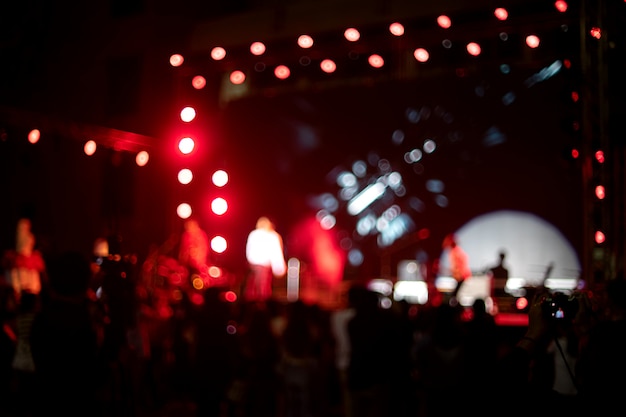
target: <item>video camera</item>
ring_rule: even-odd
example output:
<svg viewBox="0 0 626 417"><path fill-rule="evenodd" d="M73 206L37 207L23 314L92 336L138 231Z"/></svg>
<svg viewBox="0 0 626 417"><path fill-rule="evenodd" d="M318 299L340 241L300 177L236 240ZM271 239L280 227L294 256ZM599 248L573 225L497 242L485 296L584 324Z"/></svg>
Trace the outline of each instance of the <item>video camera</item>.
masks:
<svg viewBox="0 0 626 417"><path fill-rule="evenodd" d="M571 321L577 314L579 306L579 301L576 294L566 294L562 292L555 292L542 301L542 307L545 317L560 321Z"/></svg>

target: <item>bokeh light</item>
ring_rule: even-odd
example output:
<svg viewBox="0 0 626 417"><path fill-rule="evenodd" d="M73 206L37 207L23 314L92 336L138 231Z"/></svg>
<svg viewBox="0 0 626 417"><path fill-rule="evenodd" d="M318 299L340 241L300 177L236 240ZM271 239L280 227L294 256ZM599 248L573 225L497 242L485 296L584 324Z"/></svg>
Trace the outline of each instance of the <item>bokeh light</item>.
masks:
<svg viewBox="0 0 626 417"><path fill-rule="evenodd" d="M176 212L180 219L186 219L190 217L192 213L192 209L189 203L182 203L177 206Z"/></svg>
<svg viewBox="0 0 626 417"><path fill-rule="evenodd" d="M149 153L146 151L141 151L139 152L138 152L135 158L136 165L140 167L146 166L149 160Z"/></svg>
<svg viewBox="0 0 626 417"><path fill-rule="evenodd" d="M28 135L28 140L31 144L35 144L39 141L40 137L40 132L38 129L34 129L30 131Z"/></svg>
<svg viewBox="0 0 626 417"><path fill-rule="evenodd" d="M97 145L95 141L93 140L89 140L85 143L84 148L84 153L89 156L91 156L95 153L97 149Z"/></svg>

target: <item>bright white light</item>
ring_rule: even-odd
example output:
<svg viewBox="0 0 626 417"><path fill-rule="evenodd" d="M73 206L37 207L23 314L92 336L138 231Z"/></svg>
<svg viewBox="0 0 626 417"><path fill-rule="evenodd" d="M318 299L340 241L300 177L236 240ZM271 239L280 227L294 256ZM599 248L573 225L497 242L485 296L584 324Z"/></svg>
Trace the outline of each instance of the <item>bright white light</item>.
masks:
<svg viewBox="0 0 626 417"><path fill-rule="evenodd" d="M217 253L223 253L227 248L227 242L225 238L221 236L216 236L211 239L211 241L210 245L212 250Z"/></svg>
<svg viewBox="0 0 626 417"><path fill-rule="evenodd" d="M212 177L212 181L214 185L218 187L222 187L226 185L229 181L229 177L227 173L223 170L218 170L213 173Z"/></svg>
<svg viewBox="0 0 626 417"><path fill-rule="evenodd" d="M296 258L290 258L287 263L288 268L287 271L287 299L290 301L296 301L299 297L299 290L300 268L300 261Z"/></svg>
<svg viewBox="0 0 626 417"><path fill-rule="evenodd" d="M385 296L391 295L393 291L393 284L390 280L382 279L374 279L369 281L367 287L370 290L378 293Z"/></svg>
<svg viewBox="0 0 626 417"><path fill-rule="evenodd" d="M426 282L422 281L399 281L394 284L394 300L399 301L404 300L410 303L417 304L426 304L428 300L428 288Z"/></svg>
<svg viewBox="0 0 626 417"><path fill-rule="evenodd" d="M182 219L186 219L190 217L192 213L192 211L191 206L187 203L182 203L178 205L177 210L177 215Z"/></svg>
<svg viewBox="0 0 626 417"><path fill-rule="evenodd" d="M366 208L376 200L382 197L386 189L386 185L383 182L379 181L375 183L368 186L348 203L347 209L348 213L355 216L362 212Z"/></svg>
<svg viewBox="0 0 626 417"><path fill-rule="evenodd" d="M211 208L213 212L217 215L223 215L228 209L228 204L226 200L220 197L214 199L211 203Z"/></svg>

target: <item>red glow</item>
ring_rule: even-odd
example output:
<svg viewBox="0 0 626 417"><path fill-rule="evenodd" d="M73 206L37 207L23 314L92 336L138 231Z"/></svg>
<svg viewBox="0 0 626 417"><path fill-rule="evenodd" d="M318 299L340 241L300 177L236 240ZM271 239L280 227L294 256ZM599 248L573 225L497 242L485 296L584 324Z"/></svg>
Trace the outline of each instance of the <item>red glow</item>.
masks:
<svg viewBox="0 0 626 417"><path fill-rule="evenodd" d="M314 42L311 36L307 35L300 35L297 42L300 47L306 49L312 47Z"/></svg>
<svg viewBox="0 0 626 417"><path fill-rule="evenodd" d="M437 22L439 26L445 29L447 29L451 27L451 20L448 16L444 15L440 15L437 19Z"/></svg>
<svg viewBox="0 0 626 417"><path fill-rule="evenodd" d="M344 35L345 39L346 39L351 42L355 42L359 40L360 38L360 34L358 30L354 28L349 28L345 30Z"/></svg>
<svg viewBox="0 0 626 417"><path fill-rule="evenodd" d="M204 302L204 297L199 293L193 293L190 298L191 302L196 305L202 305Z"/></svg>
<svg viewBox="0 0 626 417"><path fill-rule="evenodd" d="M518 298L515 303L517 309L519 310L523 310L528 307L529 302L528 301L525 297L520 297L522 298Z"/></svg>
<svg viewBox="0 0 626 417"><path fill-rule="evenodd" d="M293 229L294 243L292 248L293 256L308 264L311 274L319 280L332 288L335 287L341 283L345 262L345 252L340 248L333 231L323 229L314 216L304 220Z"/></svg>
<svg viewBox="0 0 626 417"><path fill-rule="evenodd" d="M567 11L568 7L568 5L566 1L558 0L559 1L555 1L554 5L556 9L560 12L564 12Z"/></svg>
<svg viewBox="0 0 626 417"><path fill-rule="evenodd" d="M195 274L192 280L192 285L195 289L200 290L204 288L204 283L200 276Z"/></svg>
<svg viewBox="0 0 626 417"><path fill-rule="evenodd" d="M389 32L395 36L401 36L403 35L405 30L403 25L401 23L395 22L389 26Z"/></svg>
<svg viewBox="0 0 626 417"><path fill-rule="evenodd" d="M237 85L241 84L245 81L246 77L244 73L243 72L239 70L234 70L236 71L232 71L230 75L230 79L231 83Z"/></svg>
<svg viewBox="0 0 626 417"><path fill-rule="evenodd" d="M414 51L413 52L413 57L414 55L416 61L419 62L427 62L430 57L430 55L426 49L422 48L418 48Z"/></svg>
<svg viewBox="0 0 626 417"><path fill-rule="evenodd" d="M176 67L178 67L182 65L184 61L184 59L182 55L178 54L173 54L172 56L171 54L169 61L171 66Z"/></svg>
<svg viewBox="0 0 626 417"><path fill-rule="evenodd" d="M600 185L597 185L595 189L595 194L598 199L603 200L605 197L605 190L604 186Z"/></svg>
<svg viewBox="0 0 626 417"><path fill-rule="evenodd" d="M426 49L422 48L419 48L415 50L413 55L418 62L422 62L423 63L428 61L429 59L429 53Z"/></svg>
<svg viewBox="0 0 626 417"><path fill-rule="evenodd" d="M423 228L418 231L418 237L420 240L424 240L430 237L430 230L427 228Z"/></svg>
<svg viewBox="0 0 626 417"><path fill-rule="evenodd" d="M235 292L231 291L227 291L224 295L224 299L229 302L234 302L237 300L237 296Z"/></svg>
<svg viewBox="0 0 626 417"><path fill-rule="evenodd" d="M206 79L202 76L199 75L194 77L193 76L192 83L193 88L197 89L198 90L203 89L206 85Z"/></svg>
<svg viewBox="0 0 626 417"><path fill-rule="evenodd" d="M468 53L473 56L477 56L480 55L481 51L481 48L479 44L474 42L470 42L472 43L468 43L466 48Z"/></svg>
<svg viewBox="0 0 626 417"><path fill-rule="evenodd" d="M596 230L594 237L595 241L597 244L601 244L605 242L606 238L605 234L602 231L598 230L597 232Z"/></svg>
<svg viewBox="0 0 626 417"><path fill-rule="evenodd" d="M508 11L504 8L497 8L494 10L494 14L497 19L503 21L507 19L508 17Z"/></svg>
<svg viewBox="0 0 626 417"><path fill-rule="evenodd" d="M96 142L92 140L90 140L86 142L84 146L84 153L89 156L93 155L96 152L97 146Z"/></svg>
<svg viewBox="0 0 626 417"><path fill-rule="evenodd" d="M595 157L598 162L602 164L603 163L605 162L605 156L603 151L601 150L599 150L595 152Z"/></svg>
<svg viewBox="0 0 626 417"><path fill-rule="evenodd" d="M158 309L158 314L161 318L166 319L172 317L173 313L173 312L172 308L168 305L161 305Z"/></svg>
<svg viewBox="0 0 626 417"><path fill-rule="evenodd" d="M253 55L258 56L259 56L265 53L266 49L265 45L261 42L253 42L250 47L250 51Z"/></svg>
<svg viewBox="0 0 626 417"><path fill-rule="evenodd" d="M593 27L590 31L590 35L594 38L596 39L600 39L602 36L602 31L601 29L597 27Z"/></svg>
<svg viewBox="0 0 626 417"><path fill-rule="evenodd" d="M336 69L336 65L334 61L330 59L324 59L320 64L320 68L326 73L333 73Z"/></svg>
<svg viewBox="0 0 626 417"><path fill-rule="evenodd" d="M533 49L538 47L540 43L540 40L538 36L534 35L530 35L526 37L526 45Z"/></svg>
<svg viewBox="0 0 626 417"><path fill-rule="evenodd" d="M579 96L578 92L574 91L571 94L572 101L574 102L578 102L579 100Z"/></svg>
<svg viewBox="0 0 626 417"><path fill-rule="evenodd" d="M374 54L370 56L369 55L368 61L371 66L375 68L380 68L384 66L384 60L380 55Z"/></svg>
<svg viewBox="0 0 626 417"><path fill-rule="evenodd" d="M28 141L32 144L34 144L38 142L40 138L40 132L38 129L34 129L30 131L28 135Z"/></svg>
<svg viewBox="0 0 626 417"><path fill-rule="evenodd" d="M576 159L580 156L579 151L579 150L574 148L574 149L571 150L571 154L572 158Z"/></svg>
<svg viewBox="0 0 626 417"><path fill-rule="evenodd" d="M226 55L226 51L224 48L220 47L214 47L211 51L211 58L216 61L224 59Z"/></svg>
<svg viewBox="0 0 626 417"><path fill-rule="evenodd" d="M287 79L290 75L290 70L287 66L283 65L280 65L275 68L274 72L275 76L279 79Z"/></svg>

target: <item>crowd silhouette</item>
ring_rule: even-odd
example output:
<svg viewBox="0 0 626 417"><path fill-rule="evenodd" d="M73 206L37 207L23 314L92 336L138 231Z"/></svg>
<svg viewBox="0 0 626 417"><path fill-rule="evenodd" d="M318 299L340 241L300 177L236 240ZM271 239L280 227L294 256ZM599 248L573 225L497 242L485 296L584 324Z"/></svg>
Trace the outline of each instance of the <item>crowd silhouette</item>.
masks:
<svg viewBox="0 0 626 417"><path fill-rule="evenodd" d="M498 326L481 298L470 307L440 303L416 305L395 301L383 308L380 295L358 280L347 284L344 304L333 309L300 300L250 300L229 297L230 288L219 284L196 292L184 281L185 270L155 246L143 262L122 254L119 247L112 247L94 261L77 252L59 253L46 259L46 285L36 294L25 292L17 298L10 280L2 287L2 314L0 410L3 416L85 415L108 416L286 417L431 417L478 413L485 415L518 414L527 416L540 398L549 412L604 411L619 404L625 383L614 376L626 370L624 355L626 328L626 286L618 277L602 286L567 299L576 305L575 316L563 322L546 315L546 300L556 299L556 294L539 290L529 312L529 325L512 328Z"/></svg>

